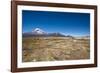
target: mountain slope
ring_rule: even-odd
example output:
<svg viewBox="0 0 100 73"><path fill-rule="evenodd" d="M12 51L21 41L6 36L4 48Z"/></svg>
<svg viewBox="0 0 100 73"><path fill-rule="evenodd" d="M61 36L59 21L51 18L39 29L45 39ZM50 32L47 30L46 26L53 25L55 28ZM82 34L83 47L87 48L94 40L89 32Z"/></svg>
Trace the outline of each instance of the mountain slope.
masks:
<svg viewBox="0 0 100 73"><path fill-rule="evenodd" d="M57 37L64 37L66 36L60 33L48 33L39 28L37 28L35 29L31 32L23 33L23 37L38 37L36 36L41 37L43 36L44 37L56 36Z"/></svg>

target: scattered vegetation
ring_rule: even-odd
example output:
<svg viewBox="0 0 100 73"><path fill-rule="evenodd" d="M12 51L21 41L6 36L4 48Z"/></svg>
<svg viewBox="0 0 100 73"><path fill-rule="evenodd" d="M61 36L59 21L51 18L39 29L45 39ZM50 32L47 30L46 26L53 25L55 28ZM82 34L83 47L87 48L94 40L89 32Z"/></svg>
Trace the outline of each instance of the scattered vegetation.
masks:
<svg viewBox="0 0 100 73"><path fill-rule="evenodd" d="M22 47L23 45L22 54L22 61L24 62L28 62L43 61L50 61L65 60L72 60L85 59L89 59L90 57L90 40L88 39L77 39L73 38L61 37L29 37L31 38L27 37L29 38L23 38Z"/></svg>

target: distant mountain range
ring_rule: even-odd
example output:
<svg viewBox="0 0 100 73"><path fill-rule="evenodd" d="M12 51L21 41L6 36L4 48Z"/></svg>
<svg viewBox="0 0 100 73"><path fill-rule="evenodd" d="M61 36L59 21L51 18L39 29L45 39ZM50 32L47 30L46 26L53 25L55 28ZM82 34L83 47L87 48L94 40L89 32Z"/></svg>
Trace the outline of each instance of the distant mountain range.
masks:
<svg viewBox="0 0 100 73"><path fill-rule="evenodd" d="M54 36L57 37L66 37L66 36L62 34L57 32L58 33L54 32L56 33L48 33L39 28L35 28L32 32L23 33L23 37L38 37L36 36L41 37L43 37L41 36L46 37Z"/></svg>
<svg viewBox="0 0 100 73"><path fill-rule="evenodd" d="M66 37L70 38L83 39L89 39L90 37L91 36L86 36L74 37L70 35L65 35L58 32L50 33L48 33L39 28L36 28L31 32L22 33L24 34L21 36L26 37Z"/></svg>

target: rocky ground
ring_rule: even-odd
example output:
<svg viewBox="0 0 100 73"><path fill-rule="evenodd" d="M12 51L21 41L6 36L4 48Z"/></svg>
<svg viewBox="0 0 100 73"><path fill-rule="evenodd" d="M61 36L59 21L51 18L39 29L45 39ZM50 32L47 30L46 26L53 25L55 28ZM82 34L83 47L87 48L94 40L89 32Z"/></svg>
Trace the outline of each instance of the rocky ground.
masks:
<svg viewBox="0 0 100 73"><path fill-rule="evenodd" d="M51 61L70 60L86 59L89 59L90 57L90 40L88 39L77 39L73 38L61 37L32 37L34 38L30 37L32 38L23 38L23 42L21 43L23 43L22 47L23 45L22 54L22 61L24 62L28 62L43 61Z"/></svg>

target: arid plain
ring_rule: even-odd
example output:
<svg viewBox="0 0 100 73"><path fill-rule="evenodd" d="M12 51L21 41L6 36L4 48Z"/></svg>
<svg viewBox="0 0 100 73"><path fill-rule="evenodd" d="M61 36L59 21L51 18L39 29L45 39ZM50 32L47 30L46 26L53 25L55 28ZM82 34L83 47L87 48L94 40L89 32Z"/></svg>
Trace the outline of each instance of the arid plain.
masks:
<svg viewBox="0 0 100 73"><path fill-rule="evenodd" d="M70 60L76 60L85 59L89 59L90 57L90 39L88 38L80 38L64 37L26 37L28 38L23 38L22 45L23 43L22 47L23 45L22 50L22 61L25 62L31 62L46 61L55 61Z"/></svg>

